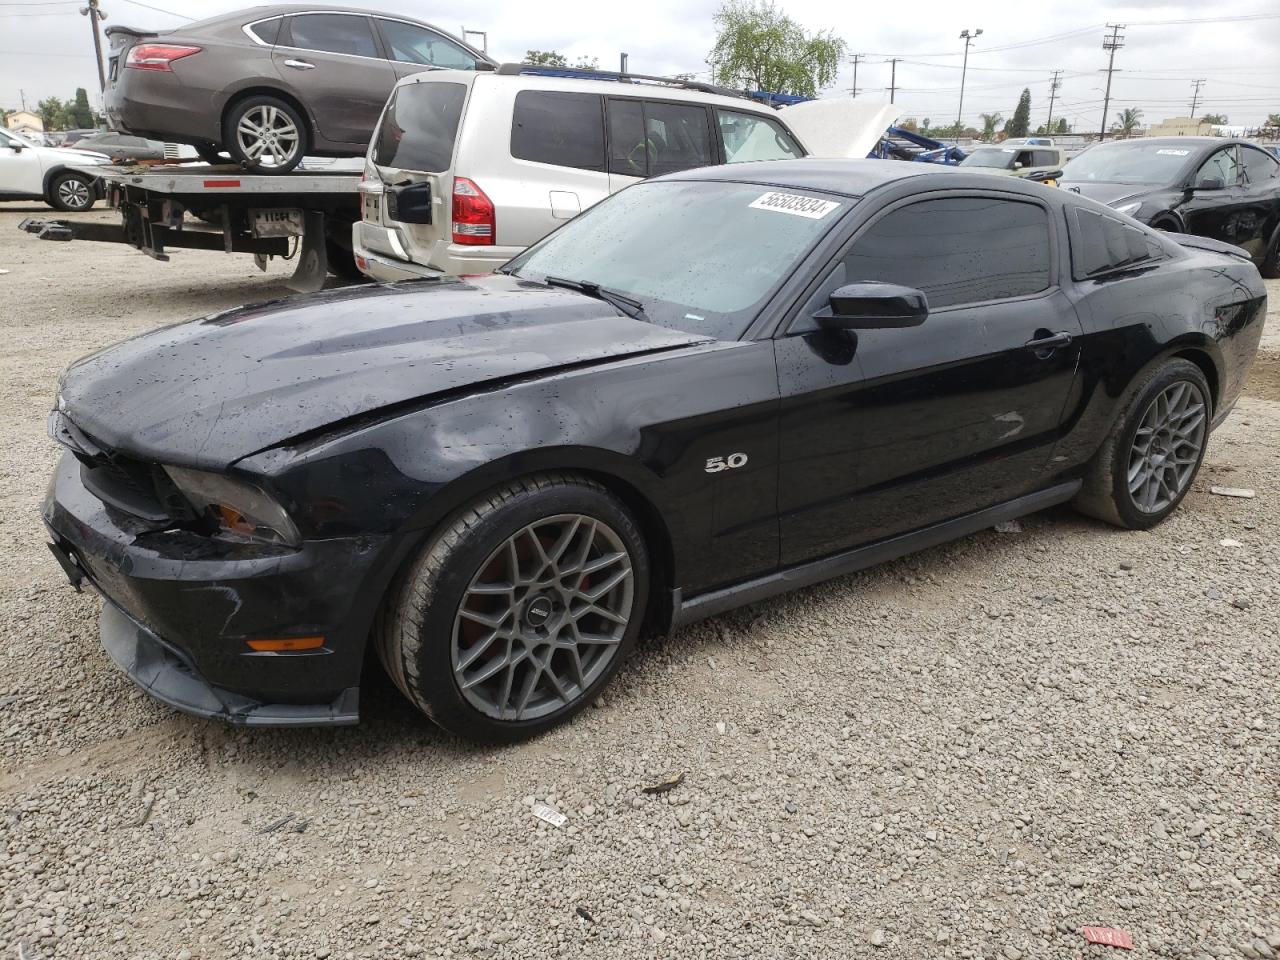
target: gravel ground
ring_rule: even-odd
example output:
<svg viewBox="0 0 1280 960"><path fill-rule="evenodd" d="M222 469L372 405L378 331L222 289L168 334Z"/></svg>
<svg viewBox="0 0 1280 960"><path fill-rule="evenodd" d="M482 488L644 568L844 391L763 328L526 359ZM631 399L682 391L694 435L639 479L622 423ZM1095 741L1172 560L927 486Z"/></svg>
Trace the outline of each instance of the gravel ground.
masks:
<svg viewBox="0 0 1280 960"><path fill-rule="evenodd" d="M378 677L367 684L363 726L329 731L241 731L179 715L147 699L111 667L96 644L96 598L74 595L45 549L36 510L57 452L43 432L57 372L78 355L160 324L283 292L280 267L260 277L245 258L184 251L162 265L126 249L36 242L13 228L35 205L0 204L0 392L0 682L0 955L32 958L413 957L1074 957L1109 949L1084 945L1084 924L1127 929L1140 956L1280 957L1280 707L1274 681L1280 669L1280 283L1272 283L1271 331L1244 400L1213 440L1201 478L1177 515L1152 533L1122 533L1059 509L1024 520L1018 534L990 532L725 616L644 646L596 709L534 743L499 750L468 746L440 734ZM534 801L547 801L569 818L557 829L531 815ZM1255 488L1252 501L1210 496L1211 482ZM684 781L663 795L641 789L683 771Z"/></svg>

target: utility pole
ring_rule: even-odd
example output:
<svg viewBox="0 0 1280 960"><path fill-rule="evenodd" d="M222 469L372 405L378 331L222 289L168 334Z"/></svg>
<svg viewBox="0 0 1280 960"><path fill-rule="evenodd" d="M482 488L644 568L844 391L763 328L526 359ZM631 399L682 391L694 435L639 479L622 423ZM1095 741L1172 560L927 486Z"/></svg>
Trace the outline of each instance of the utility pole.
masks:
<svg viewBox="0 0 1280 960"><path fill-rule="evenodd" d="M81 8L79 13L89 17L92 31L95 51L95 56L100 85L100 93L105 92L105 74L103 62L99 22L107 17L100 9L99 0L87 0L87 6Z"/></svg>
<svg viewBox="0 0 1280 960"><path fill-rule="evenodd" d="M1122 24L1106 24L1111 31L1110 35L1104 35L1103 49L1109 52L1106 87L1104 94L1104 105L1100 136L1100 141L1105 140L1110 99L1110 94L1114 64L1115 51L1124 46L1123 35L1118 32L1126 26Z"/></svg>
<svg viewBox="0 0 1280 960"><path fill-rule="evenodd" d="M628 74L628 55L625 51L620 54L620 73L624 75Z"/></svg>
<svg viewBox="0 0 1280 960"><path fill-rule="evenodd" d="M980 27L972 32L968 29L963 30L959 36L965 41L964 56L962 68L959 103L956 126L956 135L954 139L958 142L959 133L962 128L962 120L964 88L967 71L967 58L970 44L984 32Z"/></svg>
<svg viewBox="0 0 1280 960"><path fill-rule="evenodd" d="M27 112L27 108L25 98L25 90L20 89L21 108L23 112Z"/></svg>
<svg viewBox="0 0 1280 960"><path fill-rule="evenodd" d="M894 101L896 88L896 64L902 58L892 58L888 61L891 65L891 83L889 88L891 105Z"/></svg>
<svg viewBox="0 0 1280 960"><path fill-rule="evenodd" d="M852 54L853 78L851 92L852 97L855 99L859 91L857 84L857 80L858 66L860 61L866 55L860 54Z"/></svg>
<svg viewBox="0 0 1280 960"><path fill-rule="evenodd" d="M1206 82L1205 79L1197 79L1192 82L1194 89L1193 96L1190 107L1190 119L1194 119L1195 113L1199 102L1201 87Z"/></svg>
<svg viewBox="0 0 1280 960"><path fill-rule="evenodd" d="M1061 85L1059 77L1063 70L1055 70L1050 85L1050 94L1048 115L1048 119L1046 123L1046 131L1048 135L1052 135L1052 130L1053 110L1056 94Z"/></svg>

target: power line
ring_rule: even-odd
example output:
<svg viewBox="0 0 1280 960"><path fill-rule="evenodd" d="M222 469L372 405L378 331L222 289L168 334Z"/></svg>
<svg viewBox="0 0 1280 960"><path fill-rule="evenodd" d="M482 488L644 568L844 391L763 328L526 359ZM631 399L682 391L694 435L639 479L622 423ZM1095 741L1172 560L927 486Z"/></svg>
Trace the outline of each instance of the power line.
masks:
<svg viewBox="0 0 1280 960"><path fill-rule="evenodd" d="M139 0L124 0L124 2L156 12L180 18L189 21L195 21L196 18L154 6L144 3Z"/></svg>

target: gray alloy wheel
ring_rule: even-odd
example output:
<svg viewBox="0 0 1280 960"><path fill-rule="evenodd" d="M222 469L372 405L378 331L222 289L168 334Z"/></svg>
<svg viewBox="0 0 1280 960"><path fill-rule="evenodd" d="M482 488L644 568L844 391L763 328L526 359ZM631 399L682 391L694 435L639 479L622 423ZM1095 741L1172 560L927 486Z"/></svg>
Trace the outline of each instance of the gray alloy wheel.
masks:
<svg viewBox="0 0 1280 960"><path fill-rule="evenodd" d="M1128 491L1135 507L1147 514L1161 513L1174 503L1190 484L1200 460L1206 436L1208 405L1199 385L1181 379L1169 385L1150 402L1139 423L1129 455L1127 474Z"/></svg>
<svg viewBox="0 0 1280 960"><path fill-rule="evenodd" d="M67 172L56 175L50 184L49 203L58 210L72 212L81 212L90 209L95 203L94 189L91 181L86 176L73 172Z"/></svg>
<svg viewBox="0 0 1280 960"><path fill-rule="evenodd" d="M621 644L635 604L634 574L629 554L619 534L603 522L580 514L560 514L528 524L495 549L466 588L454 620L450 651L455 680L466 701L485 715L501 721L532 721L574 703L608 669Z"/></svg>
<svg viewBox="0 0 1280 960"><path fill-rule="evenodd" d="M248 160L264 167L283 167L302 150L302 134L294 120L285 110L272 104L262 103L255 105L241 115L235 129L236 143L241 154Z"/></svg>

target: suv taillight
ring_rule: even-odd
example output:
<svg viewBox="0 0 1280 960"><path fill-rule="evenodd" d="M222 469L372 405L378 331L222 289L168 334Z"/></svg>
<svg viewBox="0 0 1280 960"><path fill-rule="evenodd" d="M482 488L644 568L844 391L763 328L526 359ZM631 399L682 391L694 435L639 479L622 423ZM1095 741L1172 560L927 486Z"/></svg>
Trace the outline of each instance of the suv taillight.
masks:
<svg viewBox="0 0 1280 960"><path fill-rule="evenodd" d="M137 69L167 72L172 72L171 62L201 52L202 48L197 46L162 44L141 44L131 48L126 59L126 67Z"/></svg>
<svg viewBox="0 0 1280 960"><path fill-rule="evenodd" d="M452 200L452 238L454 243L465 245L495 245L495 206L478 186L467 178L455 177Z"/></svg>

